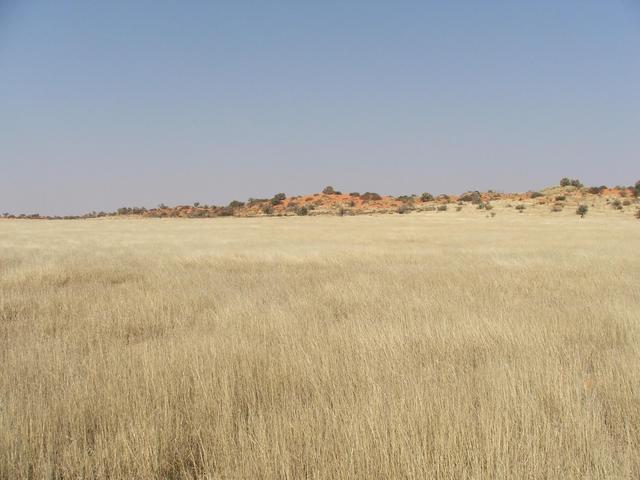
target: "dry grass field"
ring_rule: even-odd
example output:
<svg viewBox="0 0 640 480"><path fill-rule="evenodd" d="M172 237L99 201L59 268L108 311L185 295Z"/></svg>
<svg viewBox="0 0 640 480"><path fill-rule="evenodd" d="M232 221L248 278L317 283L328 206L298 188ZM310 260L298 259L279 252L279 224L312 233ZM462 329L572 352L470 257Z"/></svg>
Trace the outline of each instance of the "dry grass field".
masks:
<svg viewBox="0 0 640 480"><path fill-rule="evenodd" d="M582 220L575 215L498 210L495 219L475 210L353 217L320 217L54 221L0 221L0 479L348 479L436 478L441 479L640 478L640 222L627 214L590 214Z"/></svg>

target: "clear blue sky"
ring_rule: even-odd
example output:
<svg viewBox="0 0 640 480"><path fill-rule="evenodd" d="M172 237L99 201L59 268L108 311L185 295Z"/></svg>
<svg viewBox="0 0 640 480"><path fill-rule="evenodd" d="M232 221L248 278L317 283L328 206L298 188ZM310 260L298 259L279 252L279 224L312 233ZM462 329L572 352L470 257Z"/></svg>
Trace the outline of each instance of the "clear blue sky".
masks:
<svg viewBox="0 0 640 480"><path fill-rule="evenodd" d="M529 190L556 183L561 176L578 176L587 184L630 184L640 177L640 2L634 0L438 1L132 1L0 0L0 212L67 214L129 206L200 202L225 204L233 199L319 191L326 183L347 191L376 191L389 194L459 192L470 189Z"/></svg>

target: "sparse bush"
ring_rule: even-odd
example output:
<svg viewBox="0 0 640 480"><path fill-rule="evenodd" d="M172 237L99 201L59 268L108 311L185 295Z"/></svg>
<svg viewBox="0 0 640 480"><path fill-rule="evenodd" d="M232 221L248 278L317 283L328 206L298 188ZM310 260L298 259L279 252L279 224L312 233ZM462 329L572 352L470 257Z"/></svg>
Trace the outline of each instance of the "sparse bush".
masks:
<svg viewBox="0 0 640 480"><path fill-rule="evenodd" d="M411 209L407 204L403 204L399 206L396 211L399 214L405 214L410 212L411 210Z"/></svg>
<svg viewBox="0 0 640 480"><path fill-rule="evenodd" d="M560 196L556 196L555 199L557 201L564 201L566 200L566 196L564 195L558 195Z"/></svg>
<svg viewBox="0 0 640 480"><path fill-rule="evenodd" d="M556 213L562 211L564 207L562 204L557 203L553 205L551 209L551 212Z"/></svg>
<svg viewBox="0 0 640 480"><path fill-rule="evenodd" d="M424 207L424 211L436 211L436 206L432 205L431 205Z"/></svg>
<svg viewBox="0 0 640 480"><path fill-rule="evenodd" d="M588 206L584 204L582 204L577 207L576 212L577 215L580 215L581 218L584 218L588 211Z"/></svg>
<svg viewBox="0 0 640 480"><path fill-rule="evenodd" d="M308 207L302 206L296 210L296 214L300 216L304 216L308 215L309 212L307 208Z"/></svg>
<svg viewBox="0 0 640 480"><path fill-rule="evenodd" d="M426 202L433 201L434 199L433 195L427 192L425 192L421 195L420 199L422 202Z"/></svg>
<svg viewBox="0 0 640 480"><path fill-rule="evenodd" d="M472 192L468 192L462 195L461 195L460 199L461 201L470 202L477 205L481 203L481 196L480 192L476 191Z"/></svg>
<svg viewBox="0 0 640 480"><path fill-rule="evenodd" d="M564 187L571 186L578 188L582 188L583 184L577 179L570 179L567 177L565 177L560 180L560 186Z"/></svg>
<svg viewBox="0 0 640 480"><path fill-rule="evenodd" d="M413 198L415 197L407 195L404 195L396 197L396 200L398 200L405 203L411 202L415 199Z"/></svg>
<svg viewBox="0 0 640 480"><path fill-rule="evenodd" d="M526 206L523 204L518 204L520 205L516 205L515 208L517 210L520 212L521 212L526 209Z"/></svg>
<svg viewBox="0 0 640 480"><path fill-rule="evenodd" d="M348 194L352 197L359 197L360 195L360 193L358 192L352 192Z"/></svg>
<svg viewBox="0 0 640 480"><path fill-rule="evenodd" d="M492 205L489 203L484 203L485 207L483 208L488 211L493 209L493 205Z"/></svg>
<svg viewBox="0 0 640 480"><path fill-rule="evenodd" d="M444 205L438 205L437 210L438 211L447 211L448 207L447 204L442 204Z"/></svg>
<svg viewBox="0 0 640 480"><path fill-rule="evenodd" d="M273 214L273 208L272 206L267 204L262 207L262 212L267 215L269 215Z"/></svg>
<svg viewBox="0 0 640 480"><path fill-rule="evenodd" d="M544 196L543 194L537 191L534 191L530 193L530 198L532 198L532 199Z"/></svg>
<svg viewBox="0 0 640 480"><path fill-rule="evenodd" d="M229 203L228 207L233 209L242 207L245 205L244 202L234 200Z"/></svg>
<svg viewBox="0 0 640 480"><path fill-rule="evenodd" d="M220 216L232 216L234 215L234 211L233 208L231 208L227 206L228 207L222 207L217 210L217 215Z"/></svg>
<svg viewBox="0 0 640 480"><path fill-rule="evenodd" d="M627 199L625 199L622 203L623 206L629 206L631 205L631 201Z"/></svg>
<svg viewBox="0 0 640 480"><path fill-rule="evenodd" d="M286 194L284 193L277 193L271 200L271 204L273 205L277 205L281 203L286 199Z"/></svg>
<svg viewBox="0 0 640 480"><path fill-rule="evenodd" d="M621 210L623 209L621 201L619 199L615 199L611 204L612 207L617 210Z"/></svg>
<svg viewBox="0 0 640 480"><path fill-rule="evenodd" d="M332 186L326 186L322 191L323 194L328 195L332 195L336 194L336 192Z"/></svg>
<svg viewBox="0 0 640 480"><path fill-rule="evenodd" d="M456 212L458 212L462 210L462 206L461 205L457 205L456 208Z"/></svg>

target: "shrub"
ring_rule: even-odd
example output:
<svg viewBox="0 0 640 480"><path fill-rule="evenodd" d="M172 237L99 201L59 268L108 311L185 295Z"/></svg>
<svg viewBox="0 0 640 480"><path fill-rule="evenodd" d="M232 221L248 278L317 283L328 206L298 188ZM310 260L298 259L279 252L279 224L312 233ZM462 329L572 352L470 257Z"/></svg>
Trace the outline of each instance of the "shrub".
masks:
<svg viewBox="0 0 640 480"><path fill-rule="evenodd" d="M448 207L446 204L442 204L444 205L440 205L437 207L437 211L447 211Z"/></svg>
<svg viewBox="0 0 640 480"><path fill-rule="evenodd" d="M378 194L373 192L366 192L360 196L362 200L368 201L372 200L374 201L381 200L382 197Z"/></svg>
<svg viewBox="0 0 640 480"><path fill-rule="evenodd" d="M296 210L296 214L300 216L304 216L308 215L308 211L307 207L303 206L301 207L300 207Z"/></svg>
<svg viewBox="0 0 640 480"><path fill-rule="evenodd" d="M462 206L461 205L457 205L456 208L456 212L458 212L462 210Z"/></svg>
<svg viewBox="0 0 640 480"><path fill-rule="evenodd" d="M556 196L555 199L557 201L564 201L566 200L566 196L564 195L558 195L560 196Z"/></svg>
<svg viewBox="0 0 640 480"><path fill-rule="evenodd" d="M584 204L582 204L577 207L576 212L577 215L580 215L581 218L584 218L588 211L588 206Z"/></svg>
<svg viewBox="0 0 640 480"><path fill-rule="evenodd" d="M328 195L332 195L336 194L336 192L332 186L326 186L322 191L323 194Z"/></svg>
<svg viewBox="0 0 640 480"><path fill-rule="evenodd" d="M488 211L493 209L493 205L489 204L491 203L486 203L484 207L486 211L487 210Z"/></svg>
<svg viewBox="0 0 640 480"><path fill-rule="evenodd" d="M577 179L570 179L567 177L565 177L560 180L560 186L566 187L567 186L572 186L578 188L582 188L583 184Z"/></svg>
<svg viewBox="0 0 640 480"><path fill-rule="evenodd" d="M415 199L414 198L413 196L406 195L396 197L397 201L398 200L405 203L411 202Z"/></svg>
<svg viewBox="0 0 640 480"><path fill-rule="evenodd" d="M520 205L516 205L515 209L521 212L526 209L526 206L523 204L518 204Z"/></svg>
<svg viewBox="0 0 640 480"><path fill-rule="evenodd" d="M236 201L238 200L234 200L229 203L228 207L233 209L242 207L245 205L244 202Z"/></svg>
<svg viewBox="0 0 640 480"><path fill-rule="evenodd" d="M231 208L227 206L228 207L221 207L217 212L218 215L221 216L233 216L234 212L233 208ZM201 212L204 213L206 212Z"/></svg>
<svg viewBox="0 0 640 480"><path fill-rule="evenodd" d="M555 212L554 213L562 211L564 206L561 204L557 203L553 205L551 209L551 212Z"/></svg>
<svg viewBox="0 0 640 480"><path fill-rule="evenodd" d="M421 195L420 199L422 202L426 202L433 201L434 199L433 195L427 192L426 192Z"/></svg>
<svg viewBox="0 0 640 480"><path fill-rule="evenodd" d="M399 206L396 211L399 214L405 214L410 212L411 210L411 209L407 204L403 204Z"/></svg>
<svg viewBox="0 0 640 480"><path fill-rule="evenodd" d="M269 215L273 214L273 210L272 206L267 204L262 207L262 212L265 214Z"/></svg>
<svg viewBox="0 0 640 480"><path fill-rule="evenodd" d="M530 193L530 198L532 198L532 199L544 196L542 193L535 191L534 191Z"/></svg>
<svg viewBox="0 0 640 480"><path fill-rule="evenodd" d="M270 200L268 199L250 198L249 198L247 202L249 206L254 206L254 205L262 203L267 202Z"/></svg>
<svg viewBox="0 0 640 480"><path fill-rule="evenodd" d="M480 204L481 202L481 196L479 192L477 191L473 191L475 192L468 192L462 195L460 198L461 201L470 202L473 204Z"/></svg>
<svg viewBox="0 0 640 480"><path fill-rule="evenodd" d="M601 194L605 189L606 191L607 187L603 185L599 186L593 186L588 189L588 193L595 194Z"/></svg>
<svg viewBox="0 0 640 480"><path fill-rule="evenodd" d="M197 208L200 206L200 202L194 202L193 205L196 209Z"/></svg>
<svg viewBox="0 0 640 480"><path fill-rule="evenodd" d="M281 203L282 201L286 199L286 194L284 193L277 193L271 200L271 204L273 205L277 205Z"/></svg>
<svg viewBox="0 0 640 480"><path fill-rule="evenodd" d="M623 206L629 206L631 205L631 201L627 199L625 199L622 203Z"/></svg>
<svg viewBox="0 0 640 480"><path fill-rule="evenodd" d="M622 204L620 200L616 199L611 203L611 205L612 207L617 210L622 210Z"/></svg>
<svg viewBox="0 0 640 480"><path fill-rule="evenodd" d="M431 205L424 207L424 211L436 211L436 206L432 205Z"/></svg>
<svg viewBox="0 0 640 480"><path fill-rule="evenodd" d="M348 194L352 197L359 197L360 195L360 193L358 192L352 192Z"/></svg>

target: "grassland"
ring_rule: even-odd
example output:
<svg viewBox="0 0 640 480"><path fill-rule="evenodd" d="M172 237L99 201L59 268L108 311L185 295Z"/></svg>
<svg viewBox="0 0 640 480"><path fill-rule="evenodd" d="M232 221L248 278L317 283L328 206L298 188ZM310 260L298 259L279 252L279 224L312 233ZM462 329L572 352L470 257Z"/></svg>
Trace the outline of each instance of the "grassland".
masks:
<svg viewBox="0 0 640 480"><path fill-rule="evenodd" d="M572 212L555 214L499 210L495 218L467 208L457 211L349 217L320 217L54 221L0 221L0 479L156 478L287 479L484 478L640 478L640 223L629 215L591 214L581 220Z"/></svg>

